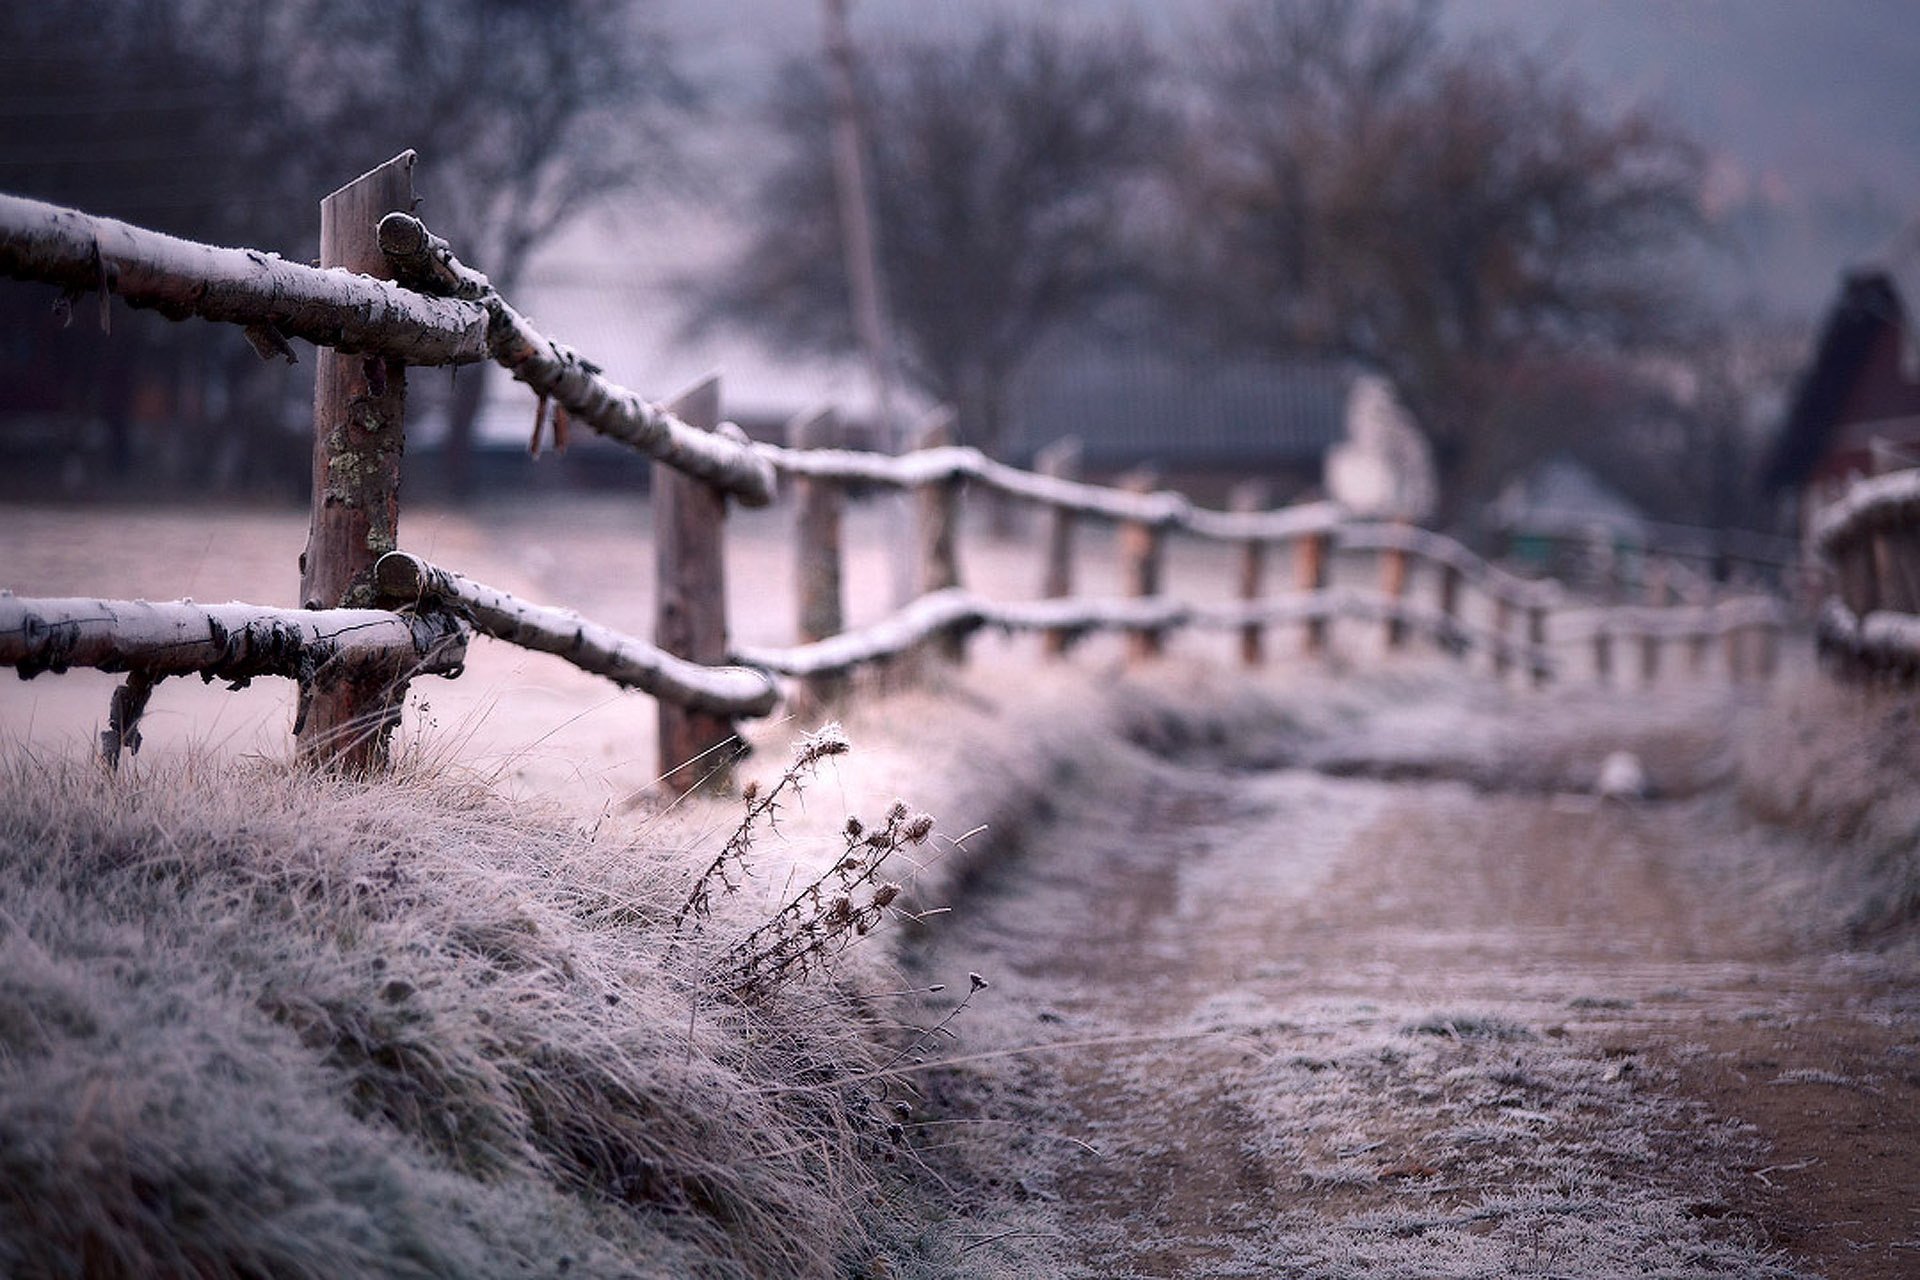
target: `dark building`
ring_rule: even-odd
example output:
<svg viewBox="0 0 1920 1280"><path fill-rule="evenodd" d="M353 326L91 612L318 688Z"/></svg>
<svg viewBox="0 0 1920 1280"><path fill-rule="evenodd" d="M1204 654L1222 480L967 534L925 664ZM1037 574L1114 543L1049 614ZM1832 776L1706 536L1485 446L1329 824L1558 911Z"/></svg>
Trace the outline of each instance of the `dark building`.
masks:
<svg viewBox="0 0 1920 1280"><path fill-rule="evenodd" d="M1347 435L1351 398L1361 375L1348 366L1330 362L1258 360L1170 354L1147 348L1074 343L1049 349L1031 361L1016 382L1010 400L1005 457L1016 465L1030 465L1037 450L1069 435L1081 441L1083 468L1090 477L1109 477L1145 463L1158 466L1166 483L1198 497L1217 499L1238 479L1261 478L1273 484L1276 497L1287 500L1321 484L1326 453Z"/></svg>
<svg viewBox="0 0 1920 1280"><path fill-rule="evenodd" d="M1769 490L1794 496L1802 522L1841 492L1852 478L1920 463L1920 310L1920 221L1914 223L1875 261L1849 272L1825 319L1811 362L1802 374L1765 475Z"/></svg>

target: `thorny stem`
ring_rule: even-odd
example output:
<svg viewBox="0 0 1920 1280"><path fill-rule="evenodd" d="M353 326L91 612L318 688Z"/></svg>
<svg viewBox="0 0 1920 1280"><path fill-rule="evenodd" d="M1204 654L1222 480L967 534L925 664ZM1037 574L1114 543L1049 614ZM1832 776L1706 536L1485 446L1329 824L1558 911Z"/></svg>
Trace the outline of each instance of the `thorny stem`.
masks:
<svg viewBox="0 0 1920 1280"><path fill-rule="evenodd" d="M822 759L845 754L851 747L838 723L831 723L802 739L794 759L775 784L763 794L749 786L746 813L720 851L696 879L688 897L672 918L676 931L690 914L703 918L707 915L713 884L717 878L728 892L736 887L726 873L728 862L743 864L753 842L756 825L764 818L770 822L782 794L789 790L800 793L802 774L811 774Z"/></svg>

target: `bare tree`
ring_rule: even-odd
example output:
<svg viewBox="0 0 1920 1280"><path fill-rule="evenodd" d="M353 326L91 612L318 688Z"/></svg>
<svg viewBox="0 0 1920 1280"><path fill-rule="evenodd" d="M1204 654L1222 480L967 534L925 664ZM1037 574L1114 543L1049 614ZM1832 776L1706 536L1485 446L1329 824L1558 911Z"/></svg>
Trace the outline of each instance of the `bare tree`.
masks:
<svg viewBox="0 0 1920 1280"><path fill-rule="evenodd" d="M1172 188L1180 202L1175 295L1224 342L1270 350L1320 352L1359 360L1389 374L1433 440L1449 515L1494 484L1512 444L1491 438L1491 411L1529 363L1545 353L1628 347L1663 337L1667 318L1680 314L1669 252L1698 230L1699 153L1685 138L1648 113L1603 114L1583 86L1558 69L1503 43L1447 44L1435 25L1431 5L1362 4L1355 0L1294 0L1246 5L1232 12L1203 50L1203 92Z"/></svg>
<svg viewBox="0 0 1920 1280"><path fill-rule="evenodd" d="M426 213L505 289L518 283L533 252L588 209L674 173L674 131L691 98L645 5L627 0L267 0L237 6L214 0L68 0L60 5L1 5L0 186L185 235L309 256L317 239L317 202L329 189L410 146L421 151ZM192 382L201 410L208 458L268 435L276 403L289 399L285 372L273 382L234 335L205 329L132 324L106 343L72 332L53 342L37 332L12 395L0 388L0 413L81 411L106 423L118 461L131 457L130 401L142 381ZM485 372L463 371L452 404L452 485L463 490Z"/></svg>
<svg viewBox="0 0 1920 1280"><path fill-rule="evenodd" d="M1068 35L1049 27L998 23L964 46L905 42L869 58L862 90L881 254L905 375L931 396L955 405L962 438L993 451L1002 443L1007 385L1043 335L1093 308L1137 275L1128 254L1129 200L1165 136L1165 116L1154 95L1155 61L1135 35ZM856 350L834 199L828 93L811 67L789 67L772 117L785 153L757 190L750 243L725 276L708 287L696 327L718 322L746 327L798 348L835 352Z"/></svg>
<svg viewBox="0 0 1920 1280"><path fill-rule="evenodd" d="M669 181L680 171L676 135L694 101L691 87L675 70L670 43L649 19L650 7L627 0L391 0L357 4L307 0L311 31L301 71L305 94L320 115L319 137L334 139L332 164L340 174L358 173L406 147L418 148L426 162L420 177L425 216L510 297L535 251L585 212L615 196ZM487 367L462 371L450 409L446 479L454 496L470 491L474 426L483 401Z"/></svg>

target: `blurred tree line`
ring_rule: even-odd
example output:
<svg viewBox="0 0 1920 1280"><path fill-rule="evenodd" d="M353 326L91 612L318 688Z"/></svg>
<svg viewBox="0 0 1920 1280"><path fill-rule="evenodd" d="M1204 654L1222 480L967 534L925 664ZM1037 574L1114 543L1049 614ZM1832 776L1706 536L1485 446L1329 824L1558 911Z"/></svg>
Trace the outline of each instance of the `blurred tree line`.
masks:
<svg viewBox="0 0 1920 1280"><path fill-rule="evenodd" d="M319 198L409 146L423 156L415 178L423 216L507 291L520 280L532 252L588 208L674 172L675 130L691 99L646 5L617 0L68 0L0 6L0 188L196 239L265 248L302 260L317 253ZM76 305L68 332L55 335L50 292L14 286L1 291L0 416L45 424L36 448L134 487L305 490L310 370L263 364L235 331L221 326L125 324L111 337L84 332L95 324L91 302ZM461 488L486 369L462 369L451 390L450 483ZM73 422L87 422L96 439L73 439Z"/></svg>
<svg viewBox="0 0 1920 1280"><path fill-rule="evenodd" d="M881 262L903 378L959 411L962 435L992 451L1004 441L1010 385L1052 334L1090 331L1210 352L1349 360L1388 374L1434 443L1448 518L1458 518L1513 473L1554 452L1574 452L1669 519L1738 519L1753 447L1751 388L1779 380L1736 331L1695 303L1683 265L1714 233L1701 214L1702 150L1653 113L1613 109L1563 68L1505 42L1445 39L1431 4L1390 0L1239 0L1164 48L1126 31L1000 19L962 40L897 39L864 47L859 88ZM697 105L658 18L643 0L71 0L0 7L0 187L197 238L312 255L319 195L401 149L418 148L424 217L510 294L536 249L589 208L686 174L676 137ZM17 421L90 422L96 439L41 442L113 474L235 488L299 488L307 461L303 371L261 364L236 334L211 326L126 325L109 340L88 334L89 303L55 336L47 293L0 289L0 414ZM759 177L745 245L728 270L691 291L690 326L743 328L790 350L845 353L855 347L830 156L831 99L817 57L780 69L765 106L779 158ZM485 371L469 368L451 383L449 481L461 490ZM423 393L447 395L446 381L421 377Z"/></svg>
<svg viewBox="0 0 1920 1280"><path fill-rule="evenodd" d="M1737 337L1694 303L1684 264L1714 233L1701 214L1702 149L1651 111L1613 110L1569 72L1508 42L1445 40L1433 4L1353 0L1243 0L1172 52L1156 51L1136 37L999 21L966 46L910 39L868 50L863 99L883 271L892 291L902 377L958 409L962 436L992 451L1002 443L1009 384L1052 331L1095 328L1240 355L1313 356L1351 361L1389 376L1433 443L1444 497L1442 519L1456 521L1508 477L1554 452L1574 452L1668 518L1705 522L1741 518L1749 486L1725 481L1753 465L1752 409L1688 370L1694 360L1722 368ZM695 327L731 323L801 348L844 352L853 346L828 156L829 94L814 66L798 61L783 73L769 119L785 158L761 180L752 238L730 273L710 283Z"/></svg>

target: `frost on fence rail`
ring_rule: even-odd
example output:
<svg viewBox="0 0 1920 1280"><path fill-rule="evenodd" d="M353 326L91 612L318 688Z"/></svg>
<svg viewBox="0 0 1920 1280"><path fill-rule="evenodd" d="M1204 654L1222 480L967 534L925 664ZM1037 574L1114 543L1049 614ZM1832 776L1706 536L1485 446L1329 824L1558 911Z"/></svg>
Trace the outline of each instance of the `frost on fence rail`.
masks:
<svg viewBox="0 0 1920 1280"><path fill-rule="evenodd" d="M1901 525L1920 528L1920 467L1862 480L1852 485L1843 497L1822 513L1812 531L1812 541L1821 552L1832 556L1847 544L1871 532Z"/></svg>
<svg viewBox="0 0 1920 1280"><path fill-rule="evenodd" d="M1817 638L1822 650L1871 667L1911 674L1920 672L1920 616L1881 610L1858 616L1838 599L1831 599L1823 606L1816 623Z"/></svg>
<svg viewBox="0 0 1920 1280"><path fill-rule="evenodd" d="M236 689L261 676L290 677L306 692L349 680L373 680L391 690L417 674L457 675L465 658L467 632L455 617L437 612L405 615L379 610L286 610L236 603L204 605L188 601L161 603L90 598L26 598L0 592L0 665L13 665L23 679L81 666L129 676L113 697L101 751L114 764L122 749L139 750L138 723L154 685L168 676L194 675L230 681ZM389 725L385 719L374 728L382 733Z"/></svg>
<svg viewBox="0 0 1920 1280"><path fill-rule="evenodd" d="M281 676L311 682L377 667L436 674L454 673L464 660L466 633L456 620L438 613L404 615L382 610L291 610L236 603L209 605L186 601L164 603L88 598L29 598L0 593L0 664L16 667L22 678L84 666L110 672L141 670L156 676L197 675L242 683L260 676Z"/></svg>
<svg viewBox="0 0 1920 1280"><path fill-rule="evenodd" d="M1070 633L1100 630L1133 631L1170 628L1188 621L1191 611L1182 603L1161 598L1087 599L1078 598L1010 603L987 602L962 588L950 588L922 596L888 617L868 626L808 644L788 648L756 647L735 649L734 659L787 676L806 677L841 674L865 665L899 658L938 636L954 631L996 626L1012 631L1058 631Z"/></svg>
<svg viewBox="0 0 1920 1280"><path fill-rule="evenodd" d="M531 604L403 552L386 554L375 567L376 580L383 599L405 602L436 601L461 613L482 633L523 647L558 656L591 673L687 708L728 716L764 716L779 702L779 689L764 672L741 667L707 667L679 658L643 641L588 620L571 611Z"/></svg>
<svg viewBox="0 0 1920 1280"><path fill-rule="evenodd" d="M485 275L459 262L446 242L410 214L394 212L382 219L379 228L380 245L397 278L414 288L478 304L487 313L487 347L492 359L540 395L561 405L571 418L731 495L750 507L769 505L775 494L775 470L739 434L703 431L686 424L667 409L604 377L600 368L570 349L545 337L503 299Z"/></svg>
<svg viewBox="0 0 1920 1280"><path fill-rule="evenodd" d="M0 275L64 286L70 299L90 293L117 294L134 307L154 309L174 320L190 316L245 326L258 348L285 350L285 338L294 337L347 352L368 353L420 365L468 364L489 358L487 311L474 303L422 295L390 283L338 269L319 269L256 250L209 246L34 200L0 195Z"/></svg>

